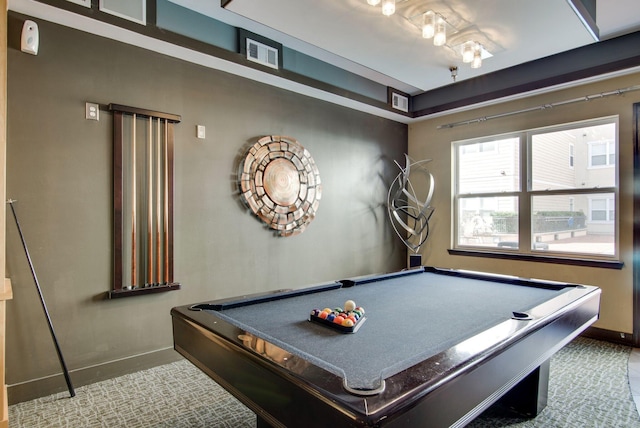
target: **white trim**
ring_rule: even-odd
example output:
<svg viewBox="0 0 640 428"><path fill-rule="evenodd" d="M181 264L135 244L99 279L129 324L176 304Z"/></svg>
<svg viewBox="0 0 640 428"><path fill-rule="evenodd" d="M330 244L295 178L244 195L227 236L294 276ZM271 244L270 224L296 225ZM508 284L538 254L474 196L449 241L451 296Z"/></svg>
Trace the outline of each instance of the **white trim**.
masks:
<svg viewBox="0 0 640 428"><path fill-rule="evenodd" d="M162 41L52 6L32 0L8 0L8 9L20 13L100 36L119 41L210 68L226 72L314 98L322 100L405 124L416 123L440 117L535 96L582 85L640 72L640 66L608 73L579 80L482 102L419 117L412 118L314 88L208 55ZM171 0L179 4L179 0Z"/></svg>
<svg viewBox="0 0 640 428"><path fill-rule="evenodd" d="M219 0L210 1L196 0L167 0L177 5L233 26L243 28L249 31L275 41L296 51L332 65L344 70L405 93L412 94L421 92L420 88L414 86L345 58L286 34L253 20L249 20L241 15L221 7Z"/></svg>
<svg viewBox="0 0 640 428"><path fill-rule="evenodd" d="M311 87L229 61L146 36L135 32L32 0L9 0L8 6L9 10L24 14L38 19L42 19L92 34L140 47L162 54L189 62L232 74L304 95L402 123L408 123L417 121L405 116Z"/></svg>

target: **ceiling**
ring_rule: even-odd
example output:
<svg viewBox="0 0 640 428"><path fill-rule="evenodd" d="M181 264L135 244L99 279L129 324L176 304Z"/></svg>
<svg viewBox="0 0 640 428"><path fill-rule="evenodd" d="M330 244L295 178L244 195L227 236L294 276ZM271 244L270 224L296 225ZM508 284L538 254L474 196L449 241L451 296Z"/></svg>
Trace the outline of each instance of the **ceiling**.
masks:
<svg viewBox="0 0 640 428"><path fill-rule="evenodd" d="M397 0L396 13L389 17L383 16L379 5L375 7L368 5L366 0L232 0L223 8L219 6L219 1L203 0L170 0L173 2L231 25L243 28L281 43L286 46L377 82L413 95L454 83L449 67L458 67L456 81L461 81L594 43L594 38L567 0ZM481 68L473 69L450 47L435 47L432 40L422 39L417 17L427 10L432 10L443 15L450 24L448 31L448 45L455 44L456 37L462 41L471 32L490 46L493 56L484 60ZM637 0L600 0L597 5L596 20L601 41L640 30L640 15Z"/></svg>

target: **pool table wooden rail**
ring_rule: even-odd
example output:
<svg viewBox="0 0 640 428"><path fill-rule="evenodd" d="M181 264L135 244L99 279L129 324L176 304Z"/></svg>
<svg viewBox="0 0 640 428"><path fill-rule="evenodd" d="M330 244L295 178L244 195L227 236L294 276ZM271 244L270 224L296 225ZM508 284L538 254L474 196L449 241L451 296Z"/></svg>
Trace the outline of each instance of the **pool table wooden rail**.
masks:
<svg viewBox="0 0 640 428"><path fill-rule="evenodd" d="M489 329L386 379L386 389L376 396L357 396L344 391L342 378L293 354L285 363L272 360L245 346L240 338L243 331L211 312L189 310L191 305L172 309L175 349L256 413L260 425L277 426L399 427L433 427L464 426L501 397L518 406L522 413L533 417L545 406L550 357L568 343L596 320L599 312L600 289L594 287L577 286L562 297L530 309L531 320L513 319Z"/></svg>

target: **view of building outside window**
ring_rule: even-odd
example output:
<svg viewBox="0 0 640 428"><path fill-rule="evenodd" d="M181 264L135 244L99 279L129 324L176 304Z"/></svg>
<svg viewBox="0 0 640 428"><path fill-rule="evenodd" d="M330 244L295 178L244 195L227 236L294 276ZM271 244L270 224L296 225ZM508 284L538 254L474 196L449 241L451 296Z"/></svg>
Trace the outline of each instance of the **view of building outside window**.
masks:
<svg viewBox="0 0 640 428"><path fill-rule="evenodd" d="M612 118L581 124L520 133L506 138L486 139L454 143L456 172L454 201L457 220L454 232L457 246L492 247L515 251L521 250L584 254L598 256L615 256L616 249L617 122ZM529 226L527 231L520 221Z"/></svg>

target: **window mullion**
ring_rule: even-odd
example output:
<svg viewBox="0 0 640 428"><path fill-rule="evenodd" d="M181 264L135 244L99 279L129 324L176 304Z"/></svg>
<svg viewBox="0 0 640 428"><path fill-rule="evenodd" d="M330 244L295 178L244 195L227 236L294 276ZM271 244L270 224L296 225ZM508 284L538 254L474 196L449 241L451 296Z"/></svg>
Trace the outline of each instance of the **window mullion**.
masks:
<svg viewBox="0 0 640 428"><path fill-rule="evenodd" d="M520 252L529 252L532 246L531 239L531 197L530 193L531 187L531 153L530 134L524 132L520 139L520 151L521 155L519 160L520 164L520 179L521 187L518 197L519 211L519 248Z"/></svg>

